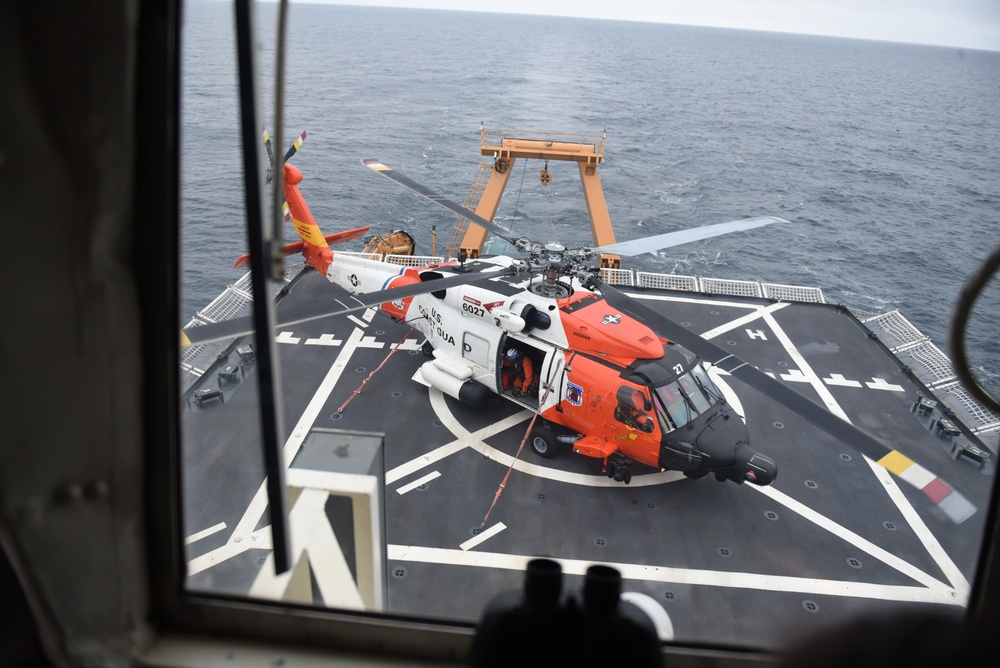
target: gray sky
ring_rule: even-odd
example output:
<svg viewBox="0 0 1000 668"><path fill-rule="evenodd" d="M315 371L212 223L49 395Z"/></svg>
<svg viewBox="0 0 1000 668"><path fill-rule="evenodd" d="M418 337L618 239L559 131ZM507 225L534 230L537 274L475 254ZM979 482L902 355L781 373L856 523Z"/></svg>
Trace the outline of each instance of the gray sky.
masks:
<svg viewBox="0 0 1000 668"><path fill-rule="evenodd" d="M588 17L791 32L930 44L1000 51L1000 0L495 0L488 2L476 0L299 0L314 3L447 9Z"/></svg>

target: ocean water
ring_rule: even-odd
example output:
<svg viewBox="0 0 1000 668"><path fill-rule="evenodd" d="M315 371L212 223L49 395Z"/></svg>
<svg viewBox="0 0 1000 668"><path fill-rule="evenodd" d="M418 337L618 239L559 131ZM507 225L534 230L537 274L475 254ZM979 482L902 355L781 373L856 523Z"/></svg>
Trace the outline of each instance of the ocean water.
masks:
<svg viewBox="0 0 1000 668"><path fill-rule="evenodd" d="M319 224L328 232L370 224L373 233L405 228L417 239L419 254L429 254L432 225L442 252L455 217L370 173L359 161L374 156L457 202L464 201L478 166L480 126L606 134L602 184L618 241L756 215L780 215L793 223L712 239L631 259L627 265L642 270L821 287L828 298L872 313L898 309L945 352L954 302L972 274L1000 239L1000 53L774 33L638 23L477 13L294 4L291 8L284 98L286 138L307 130L308 138L293 160L306 177L301 188ZM243 274L231 265L246 250L233 12L229 2L188 2L183 23L182 119L183 319L190 317ZM553 182L544 188L536 178L542 163L519 161L496 219L517 233L570 246L592 242L575 165L550 163ZM994 279L977 302L966 338L974 371L994 393L1000 393L1000 285ZM272 125L275 5L260 6L261 122Z"/></svg>

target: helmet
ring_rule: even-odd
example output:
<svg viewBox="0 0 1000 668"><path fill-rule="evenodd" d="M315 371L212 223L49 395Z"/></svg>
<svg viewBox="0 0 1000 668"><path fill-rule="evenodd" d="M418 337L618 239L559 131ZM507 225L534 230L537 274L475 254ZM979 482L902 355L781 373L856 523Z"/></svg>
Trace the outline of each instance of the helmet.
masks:
<svg viewBox="0 0 1000 668"><path fill-rule="evenodd" d="M520 357L520 353L516 349L512 348L507 351L506 356L507 360L511 361L511 362L515 361Z"/></svg>

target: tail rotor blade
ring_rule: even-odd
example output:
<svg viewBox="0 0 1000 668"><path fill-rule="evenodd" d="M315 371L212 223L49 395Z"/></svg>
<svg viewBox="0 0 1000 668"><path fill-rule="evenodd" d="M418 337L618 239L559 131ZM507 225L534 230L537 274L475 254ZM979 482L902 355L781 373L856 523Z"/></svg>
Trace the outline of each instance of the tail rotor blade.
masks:
<svg viewBox="0 0 1000 668"><path fill-rule="evenodd" d="M268 156L268 166L266 178L266 184L270 184L273 179L273 170L275 166L275 159L270 136L265 127L262 131L263 140ZM283 158L283 162L287 162L299 149L305 140L307 135L306 131L303 131L293 142Z"/></svg>
<svg viewBox="0 0 1000 668"><path fill-rule="evenodd" d="M286 162L296 153L306 138L307 134L304 130L300 136L295 139L290 147L286 153L283 159Z"/></svg>
<svg viewBox="0 0 1000 668"><path fill-rule="evenodd" d="M274 163L274 158L273 151L268 131L264 128L262 129L263 139L264 144L267 152L269 163L272 167Z"/></svg>
<svg viewBox="0 0 1000 668"><path fill-rule="evenodd" d="M274 164L274 156L269 133L266 128L262 128L262 135L268 158L268 163L266 177L266 184L270 184L272 181L272 176Z"/></svg>

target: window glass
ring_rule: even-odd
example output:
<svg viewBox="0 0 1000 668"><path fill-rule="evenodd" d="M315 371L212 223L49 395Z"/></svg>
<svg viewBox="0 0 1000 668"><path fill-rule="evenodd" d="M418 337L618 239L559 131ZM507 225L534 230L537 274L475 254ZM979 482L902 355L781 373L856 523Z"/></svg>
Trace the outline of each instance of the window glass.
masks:
<svg viewBox="0 0 1000 668"><path fill-rule="evenodd" d="M945 74L958 65L901 45L630 22L296 3L289 16L284 135L271 149L281 155L306 131L289 163L303 176L299 189L323 236L368 227L365 233L332 246L335 267L363 267L366 239L405 228L415 240L414 265L440 261L456 219L362 165L370 157L473 209L496 172L510 175L493 220L530 239L572 249L593 244L579 166L569 161L518 160L505 166L481 146L480 123L566 132L611 128L599 170L611 217L622 239L673 231L666 219L721 222L753 212L794 218L794 223L701 242L676 261L652 254L622 261L624 270L691 281L683 290L645 289L637 296L779 381L884 438L906 433L893 445L962 492L979 510L962 524L950 523L922 491L884 482L851 444L811 435L794 415L726 373L710 377L700 363L673 382L646 391L664 433L686 426L724 395L746 419L752 446L773 455L782 474L770 488L705 481L636 465L629 486L608 480L605 454L616 451L602 425L626 421L619 362L595 352L596 331L629 331L620 308L544 353L559 377L549 392L540 376L538 397L570 397L543 417L485 390L467 402L469 383L497 377L491 313L511 295L472 301L452 320L447 298L436 300L435 346L453 346L456 359L493 363L492 374L477 376L473 365L439 364L437 386L420 369L431 360L419 330L370 310L276 329L293 568L275 575L260 433L259 361L251 339L243 337L186 349L183 355L183 524L189 591L468 625L497 594L521 590L525 559L544 553L568 565L567 588L577 592L583 564L607 563L627 574L623 588L650 600L672 620L672 640L704 646L774 648L860 615L918 608L964 615L980 549L995 456L980 434L996 434L997 419L965 399L922 336L894 344L904 326L895 319L859 344L858 326L880 327L870 312L847 316L830 304L811 304L808 316L790 318L815 292L763 300L760 291L849 280L844 266L816 277L835 251L811 244L825 222L845 219L845 211L867 224L906 202L921 174L891 175L921 165L929 120L911 107L927 89L899 73L912 57ZM248 253L232 3L195 1L184 6L182 82L182 320L209 323L250 314L254 296L241 257ZM342 300L348 290L305 266L294 222L284 224L286 280L272 291L279 313ZM259 4L260 125L273 124L275 4ZM510 333L542 351L544 338L564 334L558 309L536 309L553 324ZM557 425L556 412L579 411L592 426L575 432ZM655 433L652 420L633 418L626 439ZM601 359L601 372L577 379L583 355ZM946 131L958 133L979 147L980 135L950 121ZM871 191L842 193L882 175L889 182ZM974 80L985 64L971 53L962 59ZM834 342L835 328L850 317L850 342ZM746 273L746 280L706 279L720 269ZM869 124L877 109L892 111L883 128ZM870 162L895 149L889 167L875 169ZM366 276L354 268L338 276L344 284ZM893 195L895 203L854 210ZM895 129L900 122L914 133L906 140ZM678 458L696 446L677 441ZM994 117L990 104L975 119Z"/></svg>
<svg viewBox="0 0 1000 668"><path fill-rule="evenodd" d="M677 381L655 388L655 393L673 429L686 425L694 417L691 405L682 392Z"/></svg>

